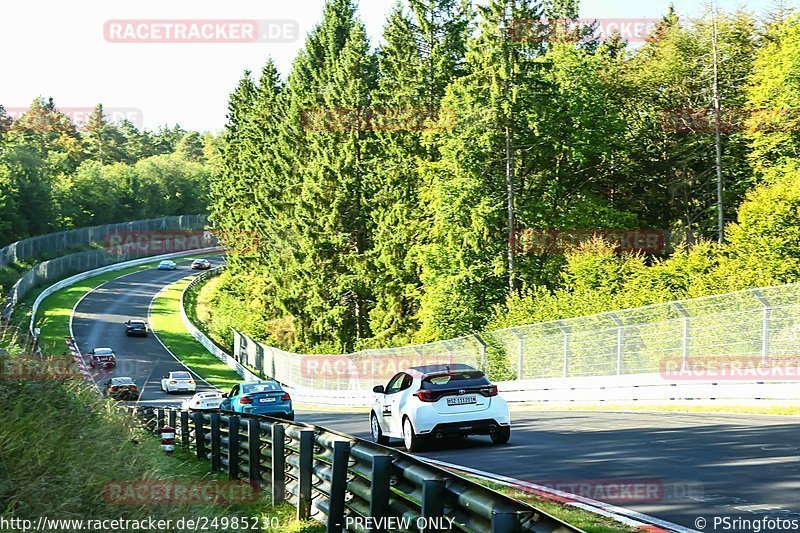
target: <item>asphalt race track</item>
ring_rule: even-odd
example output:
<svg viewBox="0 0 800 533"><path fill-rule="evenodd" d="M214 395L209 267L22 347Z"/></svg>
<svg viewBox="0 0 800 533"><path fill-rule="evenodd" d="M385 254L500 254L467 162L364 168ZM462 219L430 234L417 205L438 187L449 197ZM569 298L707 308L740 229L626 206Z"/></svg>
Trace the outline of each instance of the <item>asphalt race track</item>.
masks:
<svg viewBox="0 0 800 533"><path fill-rule="evenodd" d="M176 260L179 269L172 271L159 271L154 268L141 271L110 281L87 294L76 307L72 322L73 334L83 355L93 348L106 347L116 350L117 368L94 371L96 382L101 383L110 377L125 376L133 378L141 392L140 403L163 405L177 405L192 394L166 394L161 391L160 379L169 372L185 369L161 344L151 331L147 337L129 337L125 335L123 323L132 317L147 320L150 303L160 290L184 277L199 273L189 268L191 260ZM198 391L214 388L195 376ZM215 266L222 261L221 256L209 257Z"/></svg>
<svg viewBox="0 0 800 533"><path fill-rule="evenodd" d="M494 446L487 437L473 437L434 445L418 455L561 489L582 484L583 488L572 491L694 529L695 519L703 515L710 523L711 515L754 518L764 514L800 520L800 426L796 417L642 412L583 412L577 411L539 412L512 412L512 438L506 446ZM315 413L301 416L297 419L366 438L370 437L366 414ZM596 497L631 481L650 495L618 500Z"/></svg>
<svg viewBox="0 0 800 533"><path fill-rule="evenodd" d="M567 490L633 510L694 529L696 517L706 517L709 532L713 515L755 519L763 515L800 520L800 424L797 417L641 412L546 412L513 411L511 443L494 447L486 436L437 443L419 455L434 459ZM93 347L111 347L117 351L118 366L114 374L131 376L143 391L141 402L156 405L175 404L188 396L166 395L159 390L162 375L182 367L151 334L148 338L127 338L122 323L129 318L145 318L152 299L164 286L193 273L183 260L176 272L145 270L108 283L87 295L77 306L72 329L83 353ZM298 412L298 419L369 439L367 415L330 412ZM627 485L640 493L622 492L619 497L609 496L614 490ZM210 387L199 380L198 390Z"/></svg>

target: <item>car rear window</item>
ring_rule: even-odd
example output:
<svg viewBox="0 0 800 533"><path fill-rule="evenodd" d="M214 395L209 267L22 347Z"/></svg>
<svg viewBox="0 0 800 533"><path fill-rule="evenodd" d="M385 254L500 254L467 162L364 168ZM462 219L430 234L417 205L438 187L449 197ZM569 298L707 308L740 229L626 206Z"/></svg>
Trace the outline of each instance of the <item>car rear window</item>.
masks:
<svg viewBox="0 0 800 533"><path fill-rule="evenodd" d="M176 379L190 379L191 375L187 372L174 372L173 374L172 372L172 377Z"/></svg>
<svg viewBox="0 0 800 533"><path fill-rule="evenodd" d="M489 381L483 373L479 371L464 371L460 372L454 372L446 374L440 374L427 377L421 382L424 389L432 389L457 387L461 388L468 387L478 387L490 385Z"/></svg>
<svg viewBox="0 0 800 533"><path fill-rule="evenodd" d="M281 390L279 386L275 383L258 383L256 384L242 385L242 391L246 394L251 393L268 392Z"/></svg>
<svg viewBox="0 0 800 533"><path fill-rule="evenodd" d="M113 383L117 385L129 385L134 384L133 380L130 378L114 378L112 382Z"/></svg>
<svg viewBox="0 0 800 533"><path fill-rule="evenodd" d="M135 326L143 326L144 324L144 322L138 321L132 321L131 320L130 325Z"/></svg>

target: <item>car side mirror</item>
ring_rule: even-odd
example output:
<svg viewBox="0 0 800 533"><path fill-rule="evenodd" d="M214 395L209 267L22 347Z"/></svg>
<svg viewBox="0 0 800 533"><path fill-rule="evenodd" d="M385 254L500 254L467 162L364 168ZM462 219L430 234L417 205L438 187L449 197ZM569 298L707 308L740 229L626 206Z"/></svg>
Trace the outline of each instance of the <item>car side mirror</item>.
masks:
<svg viewBox="0 0 800 533"><path fill-rule="evenodd" d="M228 394L229 393L223 393L222 396L222 398L227 398L229 397Z"/></svg>
<svg viewBox="0 0 800 533"><path fill-rule="evenodd" d="M167 375L163 375L162 378L163 379L167 379L168 377Z"/></svg>
<svg viewBox="0 0 800 533"><path fill-rule="evenodd" d="M385 389L383 385L378 385L374 387L373 388L373 392L376 393L381 394L385 393Z"/></svg>
<svg viewBox="0 0 800 533"><path fill-rule="evenodd" d="M89 350L91 351L87 352L87 355L94 355L94 350Z"/></svg>

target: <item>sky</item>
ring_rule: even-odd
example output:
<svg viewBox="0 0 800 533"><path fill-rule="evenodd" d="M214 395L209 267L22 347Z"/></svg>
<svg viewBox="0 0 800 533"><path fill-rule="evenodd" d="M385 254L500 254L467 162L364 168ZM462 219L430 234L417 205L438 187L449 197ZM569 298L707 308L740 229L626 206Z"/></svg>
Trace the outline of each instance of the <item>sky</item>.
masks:
<svg viewBox="0 0 800 533"><path fill-rule="evenodd" d="M191 130L218 132L224 127L228 97L245 69L258 73L268 57L272 57L285 77L293 59L303 44L305 36L320 19L324 0L131 0L67 2L60 0L6 0L0 9L1 17L0 47L3 57L3 72L0 81L0 103L14 115L27 107L36 96L52 97L58 107L79 120L97 103L101 103L112 118L124 117L148 129L177 124ZM131 42L131 28L141 28L130 21L198 21L261 21L258 34L265 33L268 37L258 42ZM658 19L666 12L670 0L584 0L580 17L595 19ZM378 44L387 15L396 0L362 0L358 11L374 46ZM742 7L760 16L769 10L775 0L718 0L719 9L727 11ZM681 15L692 17L702 13L703 2L696 0L672 0ZM228 39L236 39L236 30L245 38L254 27L248 23L234 23L225 26ZM160 24L147 24L148 36L161 28Z"/></svg>

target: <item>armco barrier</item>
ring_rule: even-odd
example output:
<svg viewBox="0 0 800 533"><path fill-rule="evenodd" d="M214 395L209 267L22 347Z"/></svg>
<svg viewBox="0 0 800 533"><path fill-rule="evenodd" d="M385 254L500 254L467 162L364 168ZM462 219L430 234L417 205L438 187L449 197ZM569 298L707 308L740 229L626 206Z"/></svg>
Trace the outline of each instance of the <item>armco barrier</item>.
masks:
<svg viewBox="0 0 800 533"><path fill-rule="evenodd" d="M232 480L247 480L269 490L273 505L291 501L296 507L298 519L312 518L326 525L328 532L373 530L494 532L499 533L530 532L575 532L579 530L538 509L399 451L316 426L280 420L264 416L180 411L176 409L128 407L143 419L146 428L158 433L166 423L176 429L175 443L193 451L199 459L210 461L212 469L226 472ZM380 527L390 520L395 527ZM404 522L408 527L396 527Z"/></svg>
<svg viewBox="0 0 800 533"><path fill-rule="evenodd" d="M30 325L30 330L33 335L35 329L36 314L41 303L46 297L64 288L75 284L85 279L108 272L125 269L130 267L183 256L201 253L221 251L220 247L205 248L155 256L151 256L133 260L117 263L103 267L83 272L60 281L48 287L38 295L33 304L31 312Z"/></svg>

